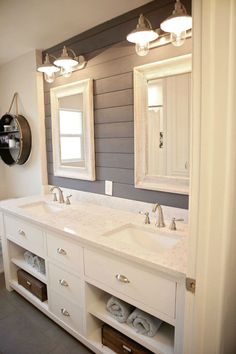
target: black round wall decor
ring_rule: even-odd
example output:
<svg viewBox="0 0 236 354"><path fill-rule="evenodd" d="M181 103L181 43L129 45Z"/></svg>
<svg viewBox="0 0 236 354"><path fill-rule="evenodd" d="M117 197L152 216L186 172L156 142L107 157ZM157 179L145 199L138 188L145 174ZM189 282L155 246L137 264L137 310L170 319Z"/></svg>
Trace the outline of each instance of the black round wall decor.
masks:
<svg viewBox="0 0 236 354"><path fill-rule="evenodd" d="M21 115L16 115L7 113L1 117L0 122L0 155L3 161L8 165L18 164L21 165L25 163L28 159L31 151L31 132L30 127L25 117Z"/></svg>

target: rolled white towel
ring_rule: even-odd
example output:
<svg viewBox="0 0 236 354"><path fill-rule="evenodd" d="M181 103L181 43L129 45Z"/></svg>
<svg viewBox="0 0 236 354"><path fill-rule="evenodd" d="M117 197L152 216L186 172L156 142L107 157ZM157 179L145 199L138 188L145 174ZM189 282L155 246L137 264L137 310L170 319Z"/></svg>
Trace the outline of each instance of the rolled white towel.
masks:
<svg viewBox="0 0 236 354"><path fill-rule="evenodd" d="M118 322L122 323L126 322L128 317L131 313L133 311L133 307L125 302L117 298L112 296L108 301L106 306L108 311L111 313L112 317L116 319Z"/></svg>
<svg viewBox="0 0 236 354"><path fill-rule="evenodd" d="M128 324L133 327L136 331L138 333L151 337L155 336L162 322L162 321L155 317L141 310L136 308L130 315L127 320L127 324Z"/></svg>

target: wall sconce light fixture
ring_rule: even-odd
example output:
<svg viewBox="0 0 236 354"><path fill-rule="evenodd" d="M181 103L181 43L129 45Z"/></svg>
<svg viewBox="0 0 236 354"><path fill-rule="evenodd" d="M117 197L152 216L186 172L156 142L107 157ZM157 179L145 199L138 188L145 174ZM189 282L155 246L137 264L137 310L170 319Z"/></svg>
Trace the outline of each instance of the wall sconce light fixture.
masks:
<svg viewBox="0 0 236 354"><path fill-rule="evenodd" d="M160 24L160 27L163 31L168 32L171 34L171 43L175 46L180 46L184 43L186 36L186 31L192 28L192 16L188 15L186 10L184 6L180 1L181 0L176 0L175 7L171 15Z"/></svg>
<svg viewBox="0 0 236 354"><path fill-rule="evenodd" d="M81 66L82 63L84 63L84 66L79 68L81 68L82 69L85 65L85 60L83 56L81 56L77 57L75 53L72 49L68 48L67 49L65 45L63 48L63 50L61 56L54 61L54 65L55 65L61 68L61 74L65 77L70 77L72 73L73 69L73 67L77 66L78 64Z"/></svg>
<svg viewBox="0 0 236 354"><path fill-rule="evenodd" d="M158 35L152 28L152 26L149 20L142 14L141 14L139 18L138 23L136 29L135 29L127 35L127 40L132 43L136 43L135 44L136 53L140 56L144 56L148 53L149 49L149 42L153 41L153 40L157 39Z"/></svg>
<svg viewBox="0 0 236 354"><path fill-rule="evenodd" d="M55 79L55 73L61 70L60 69L60 68L54 65L50 62L50 57L54 58L54 59L56 58L52 56L47 53L45 57L44 63L39 66L38 65L37 71L41 72L44 74L44 78L48 83L52 83Z"/></svg>
<svg viewBox="0 0 236 354"><path fill-rule="evenodd" d="M44 77L45 79L48 83L52 83L55 79L55 73L60 71L60 74L64 76L65 77L70 77L74 68L80 69L84 68L87 62L85 60L84 56L81 55L77 57L74 51L71 49L64 46L63 49L61 56L58 58L48 54L49 53L46 54L44 63L38 66L37 71L42 72L44 73ZM53 60L53 65L50 61L50 57L52 57L54 61Z"/></svg>

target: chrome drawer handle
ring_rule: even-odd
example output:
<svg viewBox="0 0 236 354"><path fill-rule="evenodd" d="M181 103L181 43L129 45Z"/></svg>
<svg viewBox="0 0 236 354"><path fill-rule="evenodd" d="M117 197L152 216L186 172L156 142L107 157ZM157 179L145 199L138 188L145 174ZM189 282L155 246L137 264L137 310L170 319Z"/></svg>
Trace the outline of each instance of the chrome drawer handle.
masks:
<svg viewBox="0 0 236 354"><path fill-rule="evenodd" d="M65 255L67 254L65 250L61 248L58 248L57 251L58 254Z"/></svg>
<svg viewBox="0 0 236 354"><path fill-rule="evenodd" d="M61 308L61 311L62 315L69 317L70 316L69 312L64 308Z"/></svg>
<svg viewBox="0 0 236 354"><path fill-rule="evenodd" d="M61 286L68 287L68 283L65 281L67 280L61 279L60 278L59 282Z"/></svg>
<svg viewBox="0 0 236 354"><path fill-rule="evenodd" d="M121 274L116 274L116 276L115 276L118 281L125 283L130 283L130 282L127 277Z"/></svg>
<svg viewBox="0 0 236 354"><path fill-rule="evenodd" d="M22 236L25 236L25 232L21 229L18 229L18 234Z"/></svg>

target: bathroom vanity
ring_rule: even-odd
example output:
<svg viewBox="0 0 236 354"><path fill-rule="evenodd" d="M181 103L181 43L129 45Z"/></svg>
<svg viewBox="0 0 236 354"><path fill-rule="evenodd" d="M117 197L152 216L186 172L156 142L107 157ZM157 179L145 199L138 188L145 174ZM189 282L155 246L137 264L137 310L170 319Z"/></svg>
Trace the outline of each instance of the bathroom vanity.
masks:
<svg viewBox="0 0 236 354"><path fill-rule="evenodd" d="M168 227L159 229L155 226L153 217L150 225L145 225L143 215L92 203L86 201L74 202L70 206L51 201L51 195L36 197L29 197L6 201L0 204L0 230L2 238L6 285L9 292L13 289L24 297L45 314L96 353L114 353L101 343L101 329L103 324L109 325L156 354L181 354L183 346L183 335L186 256L186 227L179 222L177 231L170 231ZM106 309L106 302L112 295L164 321L154 338L136 333L134 329L127 325L116 321ZM17 282L17 269L23 269L47 285L48 300L43 303ZM26 249L45 260L46 274L39 273L26 263L23 256ZM167 227L170 221L166 221Z"/></svg>

